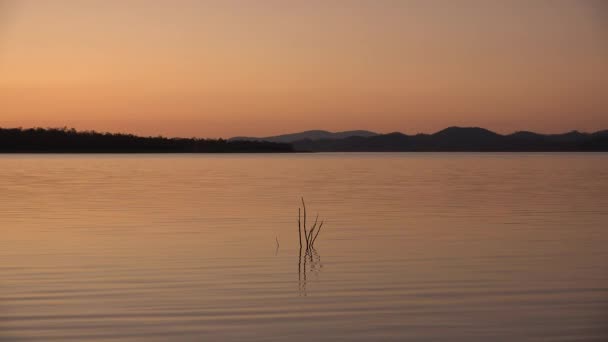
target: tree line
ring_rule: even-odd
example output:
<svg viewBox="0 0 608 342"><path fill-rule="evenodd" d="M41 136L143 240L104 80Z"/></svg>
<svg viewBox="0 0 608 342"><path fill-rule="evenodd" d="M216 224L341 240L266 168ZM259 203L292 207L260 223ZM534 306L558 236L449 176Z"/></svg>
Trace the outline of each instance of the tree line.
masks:
<svg viewBox="0 0 608 342"><path fill-rule="evenodd" d="M78 131L73 128L62 127L64 128L0 128L0 152L7 153L233 153L278 152L294 152L290 144L275 143L262 141L228 141L223 139L169 138L161 136L153 137L142 137L131 134L113 133L102 133L94 131Z"/></svg>

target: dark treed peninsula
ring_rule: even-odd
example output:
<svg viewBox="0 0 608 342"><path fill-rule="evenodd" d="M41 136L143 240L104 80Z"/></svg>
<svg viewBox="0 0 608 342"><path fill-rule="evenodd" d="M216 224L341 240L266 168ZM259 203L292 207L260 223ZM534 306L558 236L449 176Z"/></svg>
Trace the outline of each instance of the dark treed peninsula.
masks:
<svg viewBox="0 0 608 342"><path fill-rule="evenodd" d="M66 128L38 128L24 129L18 128L4 129L0 128L0 153L258 153L293 152L292 145L260 141L228 141L221 139L178 138L155 137L141 137L129 134L102 133L91 131L78 131Z"/></svg>
<svg viewBox="0 0 608 342"><path fill-rule="evenodd" d="M565 152L588 151L608 151L608 130L591 133L583 133L575 131L561 134L542 134L530 132L519 132L503 135L482 128L472 127L450 127L433 134L408 135L401 133L378 134L367 131L355 131L334 133L323 131L308 131L294 134L263 138L205 139L189 138L143 137L127 134L102 133L91 131L78 131L66 128L0 128L0 153L254 153L293 152Z"/></svg>

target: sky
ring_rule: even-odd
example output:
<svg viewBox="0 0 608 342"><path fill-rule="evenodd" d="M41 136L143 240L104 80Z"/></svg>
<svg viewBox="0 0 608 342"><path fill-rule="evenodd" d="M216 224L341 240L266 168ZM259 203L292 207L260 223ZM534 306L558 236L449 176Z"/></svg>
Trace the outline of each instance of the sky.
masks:
<svg viewBox="0 0 608 342"><path fill-rule="evenodd" d="M74 127L78 129L155 135L197 137L265 136L311 129L341 130L364 129L380 132L431 133L449 126L480 126L502 133L526 130L547 133L608 130L608 4L599 0L503 0L444 0L295 1L93 0L0 0L0 127Z"/></svg>

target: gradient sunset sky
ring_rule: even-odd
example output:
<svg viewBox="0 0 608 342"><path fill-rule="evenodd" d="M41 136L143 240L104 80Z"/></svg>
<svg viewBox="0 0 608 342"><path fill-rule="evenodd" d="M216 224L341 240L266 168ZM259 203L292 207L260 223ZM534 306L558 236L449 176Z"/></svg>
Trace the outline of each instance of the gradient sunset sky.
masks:
<svg viewBox="0 0 608 342"><path fill-rule="evenodd" d="M55 0L0 0L0 127L69 127L150 135L218 137L241 135L262 136L313 129L341 130L366 129L381 132L430 133L448 126L480 126L504 133L525 129L549 133L573 130L592 131L608 128L608 4L602 0L408 1L327 1Z"/></svg>

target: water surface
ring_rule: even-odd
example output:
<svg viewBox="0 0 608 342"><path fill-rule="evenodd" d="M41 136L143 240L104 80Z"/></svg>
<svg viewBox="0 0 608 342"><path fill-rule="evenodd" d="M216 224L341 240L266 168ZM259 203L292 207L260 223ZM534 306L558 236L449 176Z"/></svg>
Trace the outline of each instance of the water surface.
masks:
<svg viewBox="0 0 608 342"><path fill-rule="evenodd" d="M389 153L383 154L193 155L2 155L0 164L0 340L64 341L269 340L285 341L391 340L442 341L607 341L608 286L608 154L562 154ZM300 196L305 196L310 214L319 213L326 221L313 254L299 259L297 216Z"/></svg>

